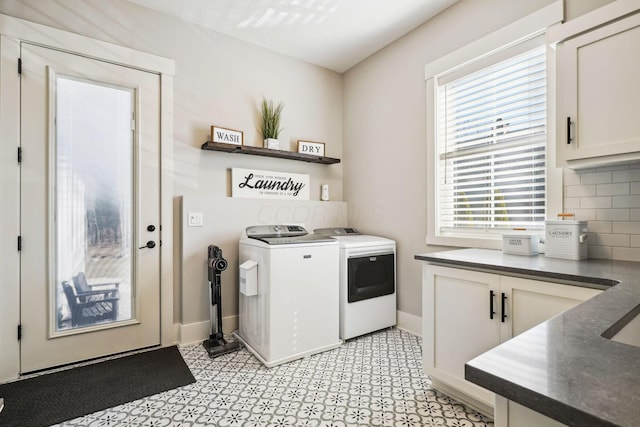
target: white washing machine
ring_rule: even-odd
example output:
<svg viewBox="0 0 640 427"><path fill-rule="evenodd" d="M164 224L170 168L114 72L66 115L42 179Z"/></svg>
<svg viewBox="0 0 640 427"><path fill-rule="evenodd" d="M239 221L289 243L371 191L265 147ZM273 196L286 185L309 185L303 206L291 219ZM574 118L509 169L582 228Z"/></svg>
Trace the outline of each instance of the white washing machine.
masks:
<svg viewBox="0 0 640 427"><path fill-rule="evenodd" d="M396 264L395 260L396 248L395 241L381 237L361 234L354 228L325 228L314 230L314 234L330 236L338 240L340 247L339 267L340 271L340 339L345 340L388 327L396 325Z"/></svg>
<svg viewBox="0 0 640 427"><path fill-rule="evenodd" d="M245 345L267 368L340 346L339 329L339 265L339 244L334 238L310 234L301 226L289 225L263 225L246 228L246 235L239 244L240 280L239 309L239 338Z"/></svg>

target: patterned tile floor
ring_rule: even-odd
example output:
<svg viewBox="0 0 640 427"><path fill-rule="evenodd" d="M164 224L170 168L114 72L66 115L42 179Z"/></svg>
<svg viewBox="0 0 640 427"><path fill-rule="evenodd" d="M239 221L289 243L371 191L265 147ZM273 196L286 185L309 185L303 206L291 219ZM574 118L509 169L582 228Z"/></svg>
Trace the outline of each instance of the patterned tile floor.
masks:
<svg viewBox="0 0 640 427"><path fill-rule="evenodd" d="M179 349L197 381L193 384L82 417L63 424L61 426L141 426L275 426L279 427L330 426L400 426L405 427L434 426L474 427L494 425L491 421L450 398L430 388L430 379L422 372L420 338L397 329L392 328L351 340L336 349L268 369L245 349L211 360L201 345L187 346Z"/></svg>

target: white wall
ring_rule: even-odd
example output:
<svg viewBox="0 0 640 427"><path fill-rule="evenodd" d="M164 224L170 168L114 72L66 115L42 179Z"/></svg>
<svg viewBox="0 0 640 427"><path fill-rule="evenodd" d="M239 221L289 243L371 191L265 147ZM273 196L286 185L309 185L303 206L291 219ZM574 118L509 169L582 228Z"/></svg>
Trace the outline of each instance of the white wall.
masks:
<svg viewBox="0 0 640 427"><path fill-rule="evenodd" d="M124 0L1 0L0 13L117 44L172 59L175 63L174 93L173 196L207 201L230 197L229 168L237 167L310 174L310 201L319 201L321 184L329 183L333 201L342 201L342 164L324 165L288 160L204 151L199 146L208 139L211 124L244 131L245 145L263 146L258 124L258 109L262 96L284 102L283 131L280 137L280 148L296 151L298 139L326 142L326 156L342 158L342 76L337 73L258 47L141 7ZM195 313L204 320L209 318L201 313L201 295L192 295L195 300L180 300L184 294L177 279L174 294L174 320L181 323L181 307L197 307ZM239 236L242 230L238 223L226 223L209 214L207 219L209 225L215 222L230 235ZM174 226L176 242L180 241L180 213L177 209L173 224L164 224L165 230ZM223 244L225 254L237 253L237 239ZM179 245L175 244L175 277L180 280ZM185 249L206 257L206 247L197 242L195 247ZM205 240L216 244L217 235L215 226ZM224 310L238 310L230 304ZM233 205L235 198L224 202Z"/></svg>
<svg viewBox="0 0 640 427"><path fill-rule="evenodd" d="M326 142L326 156L341 158L342 154L342 78L339 74L223 35L144 8L124 0L3 0L0 4L1 13L122 45L175 60L176 72L174 84L175 194L228 195L226 172L229 167L258 167L294 172L311 171L311 198L318 201L320 183L330 183L333 200L342 200L342 165L310 167L303 162L232 155L200 151L200 145L207 139L212 124L244 131L245 145L262 145L258 122L258 108L262 96L284 102L281 148L295 150L298 138Z"/></svg>
<svg viewBox="0 0 640 427"><path fill-rule="evenodd" d="M415 254L444 249L440 247L427 246L425 242L427 217L426 200L427 192L433 189L426 166L426 101L424 71L425 65L438 58L535 11L555 0L462 0L434 18L354 67L344 74L344 162L350 166L345 169L345 198L349 203L350 214L355 221L350 224L372 234L381 234L398 241L398 310L417 316L421 316L421 265L412 258ZM565 0L566 14L570 19L609 2L610 0ZM376 210L380 213L370 218L356 218L353 212L366 212Z"/></svg>

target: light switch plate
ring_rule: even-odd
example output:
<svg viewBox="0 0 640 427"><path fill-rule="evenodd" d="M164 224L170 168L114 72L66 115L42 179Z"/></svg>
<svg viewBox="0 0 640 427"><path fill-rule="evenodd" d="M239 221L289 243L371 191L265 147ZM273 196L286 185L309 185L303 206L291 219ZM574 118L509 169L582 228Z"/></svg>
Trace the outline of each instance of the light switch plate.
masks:
<svg viewBox="0 0 640 427"><path fill-rule="evenodd" d="M188 215L188 220L187 225L190 227L202 227L203 225L203 213L201 212L189 212Z"/></svg>

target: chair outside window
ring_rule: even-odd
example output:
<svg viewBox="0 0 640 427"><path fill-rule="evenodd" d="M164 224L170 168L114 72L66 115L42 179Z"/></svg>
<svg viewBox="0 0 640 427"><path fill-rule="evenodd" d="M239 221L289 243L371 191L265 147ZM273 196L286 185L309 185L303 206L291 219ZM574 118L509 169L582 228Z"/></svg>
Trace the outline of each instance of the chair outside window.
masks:
<svg viewBox="0 0 640 427"><path fill-rule="evenodd" d="M80 296L94 295L98 294L102 294L104 290L118 290L120 282L118 281L112 281L93 283L89 284L83 271L74 276L73 278L73 282L76 293Z"/></svg>
<svg viewBox="0 0 640 427"><path fill-rule="evenodd" d="M116 321L118 316L118 305L119 295L118 290L113 289L89 291L91 293L78 295L70 284L65 280L62 285L71 313L71 321L73 327L90 325L103 321Z"/></svg>

